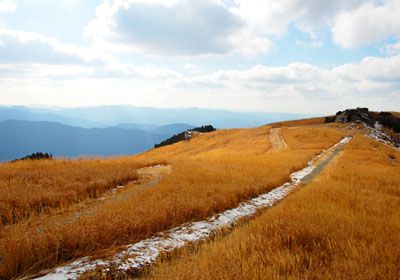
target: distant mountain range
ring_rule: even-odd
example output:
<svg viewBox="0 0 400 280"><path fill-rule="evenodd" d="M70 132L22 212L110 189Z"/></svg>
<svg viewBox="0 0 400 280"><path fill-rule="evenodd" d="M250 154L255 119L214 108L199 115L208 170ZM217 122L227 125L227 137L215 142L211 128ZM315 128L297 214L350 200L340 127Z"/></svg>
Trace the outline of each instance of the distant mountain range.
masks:
<svg viewBox="0 0 400 280"><path fill-rule="evenodd" d="M135 154L152 148L157 143L171 136L174 133L168 133L168 128L159 127L159 129L167 134L157 134L133 128L129 129L115 127L109 128L86 128L74 127L53 122L38 122L11 120L8 120L4 122L0 122L0 161L6 161L15 159L38 151L51 153L55 156L61 156L72 157L85 155L90 156L96 155L103 156Z"/></svg>
<svg viewBox="0 0 400 280"><path fill-rule="evenodd" d="M211 124L218 128L245 127L251 127L273 122L308 117L303 114L265 113L242 113L219 110L200 109L196 108L176 109L166 109L126 106L107 106L69 109L63 108L36 108L17 106L11 107L0 107L0 161L7 161L22 157L35 152L47 152L57 156L73 157L78 156L105 156L134 154L150 149L156 144L174 135L197 126Z"/></svg>
<svg viewBox="0 0 400 280"><path fill-rule="evenodd" d="M83 107L77 108L36 108L19 106L7 107L0 107L0 121L4 121L10 119L32 121L46 121L57 122L69 125L89 128L96 127L110 127L117 126L121 124L138 124L147 126L152 125L158 126L179 123L186 123L195 126L210 124L217 128L229 128L252 127L279 121L311 117L311 115L301 114L275 113L247 113L208 109L193 108L169 109L115 105L113 106Z"/></svg>
<svg viewBox="0 0 400 280"><path fill-rule="evenodd" d="M157 126L158 125L138 124L130 123L126 123L124 124L120 124L115 127L127 129L141 130L155 134L169 136L194 128L194 126L187 124L181 124L181 123L165 125Z"/></svg>

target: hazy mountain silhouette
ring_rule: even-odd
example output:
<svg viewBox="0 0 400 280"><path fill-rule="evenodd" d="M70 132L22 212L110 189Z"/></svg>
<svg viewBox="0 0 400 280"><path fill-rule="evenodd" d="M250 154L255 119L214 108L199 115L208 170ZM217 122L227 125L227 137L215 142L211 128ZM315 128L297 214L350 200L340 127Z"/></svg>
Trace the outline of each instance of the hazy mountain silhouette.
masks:
<svg viewBox="0 0 400 280"><path fill-rule="evenodd" d="M200 126L206 124L211 124L218 128L247 127L252 127L272 122L309 117L312 115L300 114L276 113L244 113L221 110L193 108L169 109L115 105L113 106L85 107L75 108L35 108L18 106L14 107L6 107L0 108L0 120L12 119L34 121L54 121L65 124L83 127L103 127L116 126L120 124L139 124L144 125L140 128L147 131L149 130L145 126L157 126L186 123L195 126Z"/></svg>
<svg viewBox="0 0 400 280"><path fill-rule="evenodd" d="M183 132L184 131L194 128L194 126L193 125L180 123L165 125L157 126L158 125L140 124L129 123L125 124L120 124L116 126L116 127L128 129L138 129L142 130L156 134L163 135L171 135Z"/></svg>
<svg viewBox="0 0 400 280"><path fill-rule="evenodd" d="M55 156L65 156L96 155L102 156L134 154L152 148L155 144L169 138L173 135L194 127L206 124L210 124L218 128L243 127L252 127L273 122L307 117L307 115L301 114L269 113L242 113L220 110L192 108L176 109L165 109L145 107L123 106L114 106L85 107L77 108L38 108L18 106L6 107L0 107L0 160L4 161L22 157L37 151L51 153Z"/></svg>
<svg viewBox="0 0 400 280"><path fill-rule="evenodd" d="M56 122L69 125L83 127L91 127L102 126L102 123L94 121L77 119L72 117L62 116L59 115L54 112L47 110L33 109L26 107L18 106L13 107L0 107L0 121L4 121L12 119L14 120L35 121L45 121Z"/></svg>
<svg viewBox="0 0 400 280"><path fill-rule="evenodd" d="M176 109L172 108L167 109L146 107L122 106L116 105L112 106L89 107L66 109L57 111L57 114L66 117L73 116L80 119L103 122L108 122L109 124L128 123L137 123L161 125L166 125L174 123L188 123L196 126L200 126L206 124L212 124L216 127L221 128L244 127L252 127L268 123L284 120L295 119L307 117L307 115L301 114L273 113L247 113L235 112L224 110L205 109L197 108L181 108Z"/></svg>
<svg viewBox="0 0 400 280"><path fill-rule="evenodd" d="M134 154L152 148L154 144L170 136L171 135L161 135L137 129L109 128L93 128L89 129L69 126L52 122L36 122L11 120L0 123L0 161L6 161L25 156L34 152L38 151L51 153L55 156L66 156L68 157L86 155L98 155L102 156Z"/></svg>

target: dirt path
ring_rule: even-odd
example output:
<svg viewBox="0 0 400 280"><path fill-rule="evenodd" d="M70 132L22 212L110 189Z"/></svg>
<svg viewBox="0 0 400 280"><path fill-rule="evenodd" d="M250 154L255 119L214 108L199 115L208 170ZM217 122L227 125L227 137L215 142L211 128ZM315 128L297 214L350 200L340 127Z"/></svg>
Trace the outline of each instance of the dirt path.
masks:
<svg viewBox="0 0 400 280"><path fill-rule="evenodd" d="M127 200L133 196L139 191L148 188L154 187L159 183L162 178L171 172L171 165L155 165L153 166L146 167L136 170L139 176L138 180L129 182L125 185L117 186L103 194L104 195L96 199L90 199L71 205L70 206L53 212L41 215L30 222L32 227L37 227L45 230L43 224L43 220L46 220L46 225L50 227L59 224L63 224L74 223L76 220L93 214L100 209L108 204L112 204L116 201Z"/></svg>
<svg viewBox="0 0 400 280"><path fill-rule="evenodd" d="M339 142L310 161L306 167L291 174L290 181L265 194L261 195L241 204L237 207L215 215L206 220L197 222L189 223L158 234L151 238L126 246L124 250L106 259L100 259L94 260L88 257L76 260L76 261L65 266L57 268L46 275L38 278L43 280L52 279L77 279L83 274L100 268L105 269L111 266L115 272L129 272L134 274L144 268L157 262L158 257L164 253L173 251L188 245L206 240L225 229L231 228L240 221L250 218L262 210L276 204L287 196L301 184L307 182L320 173L323 169L343 148L351 139L351 137L345 137Z"/></svg>
<svg viewBox="0 0 400 280"><path fill-rule="evenodd" d="M139 177L138 181L133 181L126 184L122 186L118 186L111 190L101 197L97 199L88 201L77 205L72 209L70 210L71 214L70 218L67 220L72 221L94 213L100 208L110 203L117 201L127 200L136 194L140 190L148 188L155 187L160 181L163 177L171 172L171 165L155 165L153 166L145 167L137 170ZM60 221L65 223L65 218Z"/></svg>
<svg viewBox="0 0 400 280"><path fill-rule="evenodd" d="M115 200L128 199L138 191L144 189L153 187L157 185L163 177L171 172L171 165L155 165L153 166L146 167L136 170L139 176L139 180L131 182L123 186L118 186L107 193L107 194L97 200Z"/></svg>
<svg viewBox="0 0 400 280"><path fill-rule="evenodd" d="M287 148L287 145L281 134L281 128L271 128L270 131L269 136L271 144L271 149L268 151L273 152L278 152L283 150Z"/></svg>

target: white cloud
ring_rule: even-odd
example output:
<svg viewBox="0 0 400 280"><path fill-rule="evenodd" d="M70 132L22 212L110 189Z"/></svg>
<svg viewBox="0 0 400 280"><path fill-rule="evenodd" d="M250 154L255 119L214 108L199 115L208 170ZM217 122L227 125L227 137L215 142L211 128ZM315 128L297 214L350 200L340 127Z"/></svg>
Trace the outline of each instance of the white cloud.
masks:
<svg viewBox="0 0 400 280"><path fill-rule="evenodd" d="M174 55L193 56L212 54L222 55L237 54L247 57L268 53L276 47L271 38L275 36L284 36L292 22L296 28L310 36L310 42L301 41L301 45L314 48L321 47L324 43L317 30L330 26L335 15L343 10L356 8L368 0L351 0L345 1L329 0L325 1L315 0L284 0L280 1L268 0L263 1L253 0L171 0L167 1L153 0L106 0L98 7L95 19L90 22L86 29L85 34L95 41L94 46L101 49L105 52L131 51L153 55L164 56Z"/></svg>
<svg viewBox="0 0 400 280"><path fill-rule="evenodd" d="M248 24L248 28L260 36L268 36L272 35L281 36L285 35L290 24L295 22L295 27L299 30L309 35L312 41L312 47L317 47L324 43L318 36L317 30L325 26L329 26L336 13L342 10L353 8L358 6L367 0L346 0L348 1L328 0L323 1L317 0L283 0L279 1L269 0L262 1L256 0L234 0L235 6L231 8L234 13L242 17Z"/></svg>
<svg viewBox="0 0 400 280"><path fill-rule="evenodd" d="M224 88L230 92L238 91L243 93L256 91L263 94L265 98L272 97L276 97L311 98L320 97L323 104L328 98L341 98L344 96L363 96L368 97L372 100L378 96L383 96L389 94L400 94L399 88L400 88L400 56L387 57L389 58L369 57L365 58L358 63L346 64L330 68L323 68L303 63L292 63L283 67L271 67L263 65L256 65L250 68L242 70L222 70L211 74L181 79L181 86L188 88L195 88L208 87L211 85L216 89Z"/></svg>
<svg viewBox="0 0 400 280"><path fill-rule="evenodd" d="M181 54L188 55L211 54L225 54L236 53L246 56L251 56L270 52L275 46L269 37L274 35L283 36L291 22L297 22L296 27L303 32L310 34L312 40L311 47L318 47L323 44L321 39L316 38L314 30L323 25L326 19L333 17L334 13L342 8L357 6L360 1L326 1L322 4L318 1L311 0L305 1L294 0L272 1L241 0L225 1L220 0L194 1L185 0L165 1L117 0L113 1L106 1L98 7L96 20L91 21L86 30L87 36L101 42L97 45L119 43L118 50L127 49L153 54Z"/></svg>
<svg viewBox="0 0 400 280"><path fill-rule="evenodd" d="M325 108L375 105L388 108L400 99L400 47L399 42L385 45L387 58L367 57L356 63L350 63L328 68L294 61L282 67L261 65L253 56L267 53L277 47L272 40L285 35L289 28L296 28L304 33L295 43L301 47L318 48L324 44L323 32L332 27L333 39L342 46L351 47L378 41L388 37L394 42L398 36L398 1L390 0L378 5L361 0L338 1L302 0L263 1L255 0L103 0L96 12L96 18L90 22L85 31L90 47L80 47L63 41L43 34L64 34L60 32L42 34L15 30L7 24L8 28L0 28L0 82L1 102L8 100L38 100L43 103L78 105L121 103L154 106L197 106L249 110L305 111L311 108ZM235 67L240 64L249 65L253 61L255 66ZM275 55L286 56L278 49Z"/></svg>
<svg viewBox="0 0 400 280"><path fill-rule="evenodd" d="M64 64L62 63L81 63L98 62L104 58L92 50L87 49L70 44L61 43L57 38L52 37L48 37L38 33L21 31L3 28L0 28L0 38L2 42L2 48L0 48L0 55L2 62L14 62L19 61L24 63L33 62L47 62Z"/></svg>
<svg viewBox="0 0 400 280"><path fill-rule="evenodd" d="M332 29L333 39L335 42L346 48L352 48L380 41L393 36L400 38L400 1L396 0L387 0L382 4L378 4L371 2L369 2L357 8L340 12L335 18Z"/></svg>
<svg viewBox="0 0 400 280"><path fill-rule="evenodd" d="M204 72L204 69L198 65L197 65L190 63L186 63L182 68L184 71L190 74L200 74Z"/></svg>
<svg viewBox="0 0 400 280"><path fill-rule="evenodd" d="M90 66L33 64L29 65L0 65L0 89L3 103L6 96L25 97L25 100L30 100L34 97L42 103L53 104L84 105L126 103L147 106L196 106L246 110L277 111L305 111L309 110L329 112L351 106L368 106L379 109L393 109L397 106L394 100L400 99L400 56L392 56L387 58L369 57L357 63L345 64L329 68L325 68L303 63L291 63L286 66L278 67L258 65L245 69L220 70L210 74L180 73L162 67L119 64L111 64L107 68ZM185 69L194 68L189 65ZM95 91L96 95L88 94ZM56 95L60 99L53 99Z"/></svg>
<svg viewBox="0 0 400 280"><path fill-rule="evenodd" d="M199 55L239 53L250 55L256 53L269 51L273 45L267 38L243 31L245 23L241 18L233 13L222 3L217 0L197 0L191 1L187 0L169 1L116 1L111 3L107 1L97 8L96 19L92 21L86 29L86 35L99 43L95 46L101 45L120 50L140 52L153 55L166 55L195 56Z"/></svg>
<svg viewBox="0 0 400 280"><path fill-rule="evenodd" d="M0 0L0 13L12 13L16 11L17 7L15 1L11 0Z"/></svg>
<svg viewBox="0 0 400 280"><path fill-rule="evenodd" d="M394 55L400 54L400 41L397 42L392 44L388 44L384 46L384 52L385 52L389 55L391 56Z"/></svg>
<svg viewBox="0 0 400 280"><path fill-rule="evenodd" d="M362 59L360 63L347 64L335 67L332 71L337 77L345 81L357 83L364 82L387 83L394 83L400 85L400 55L385 58L375 57L367 57Z"/></svg>

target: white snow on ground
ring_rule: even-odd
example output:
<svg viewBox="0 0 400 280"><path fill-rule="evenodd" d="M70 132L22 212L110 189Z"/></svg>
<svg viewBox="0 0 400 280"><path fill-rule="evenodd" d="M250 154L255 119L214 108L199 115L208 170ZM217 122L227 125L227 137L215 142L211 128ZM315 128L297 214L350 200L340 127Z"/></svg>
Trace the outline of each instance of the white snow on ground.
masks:
<svg viewBox="0 0 400 280"><path fill-rule="evenodd" d="M259 196L241 204L237 207L215 215L207 220L186 224L158 234L152 238L146 239L131 245L126 246L125 250L117 254L110 260L91 260L87 257L75 261L65 266L57 268L51 272L44 276L36 278L43 280L61 280L76 279L84 273L92 270L98 267L102 267L106 268L111 266L118 270L125 271L133 269L139 269L156 262L156 260L160 253L173 251L190 243L202 241L213 236L219 231L225 228L235 225L238 221L252 216L257 212L264 208L272 206L281 200L293 191L301 182L304 178L312 173L316 167L314 164L320 157L348 143L352 137L345 137L339 142L310 161L306 167L298 171L291 174L291 181L265 194Z"/></svg>
<svg viewBox="0 0 400 280"><path fill-rule="evenodd" d="M397 149L400 150L400 147L396 146L395 142L391 140L393 140L389 135L382 131L383 127L379 122L375 122L373 129L368 127L370 131L368 134L368 136L378 141L387 145L393 146Z"/></svg>

